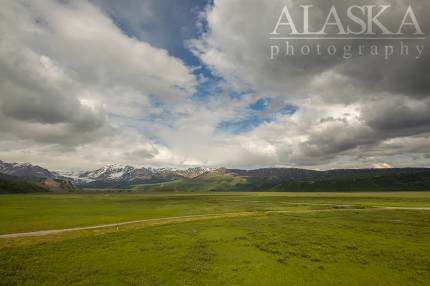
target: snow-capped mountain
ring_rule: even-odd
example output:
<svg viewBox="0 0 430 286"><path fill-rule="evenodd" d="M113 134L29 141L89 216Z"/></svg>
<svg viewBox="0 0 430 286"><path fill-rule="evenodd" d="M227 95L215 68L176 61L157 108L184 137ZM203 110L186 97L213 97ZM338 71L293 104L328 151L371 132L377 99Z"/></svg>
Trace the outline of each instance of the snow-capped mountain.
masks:
<svg viewBox="0 0 430 286"><path fill-rule="evenodd" d="M215 168L208 168L197 167L193 168L189 168L184 170L177 170L175 173L183 177L190 178L194 178L215 170L218 170Z"/></svg>
<svg viewBox="0 0 430 286"><path fill-rule="evenodd" d="M88 171L54 171L56 172L52 172L58 177L56 178L64 178L68 179L72 181L76 184L79 185L83 185L90 182L94 181L94 179L90 179L82 176Z"/></svg>
<svg viewBox="0 0 430 286"><path fill-rule="evenodd" d="M132 184L147 183L154 183L165 182L183 178L192 179L217 169L197 167L185 169L165 168L157 168L147 167L137 168L132 166L112 165L108 165L98 169L87 171L60 171L52 172L42 167L26 163L7 163L0 160L0 173L15 176L33 178L53 179L73 182L73 184L81 186L124 186Z"/></svg>
<svg viewBox="0 0 430 286"><path fill-rule="evenodd" d="M408 186L412 185L421 188L426 185L429 169L423 168L359 169L343 169L322 171L288 168L266 168L251 170L216 168L204 168L200 167L184 169L166 168L137 168L132 166L110 165L90 171L53 172L39 166L26 163L7 163L0 160L0 178L19 177L23 180L51 190L74 191L76 186L85 187L104 188L128 187L132 185L160 183L176 180L193 180L205 184L205 180L201 181L199 177L209 173L228 174L228 179L232 176L238 176L242 178L251 178L260 183L248 185L252 188L266 184L268 188L272 188L274 183L277 187L285 183L292 184L297 181L299 188L304 181L310 184L327 181L344 186L338 182L344 182L345 178L353 178L352 181L364 178L366 184L370 186L381 183L385 184L387 179L377 179L385 176L396 183L394 187L401 185Z"/></svg>
<svg viewBox="0 0 430 286"><path fill-rule="evenodd" d="M35 178L56 178L57 176L53 173L46 169L39 166L26 163L10 163L4 162L0 160L0 173L13 176Z"/></svg>
<svg viewBox="0 0 430 286"><path fill-rule="evenodd" d="M194 178L211 171L214 169L196 167L198 168L191 168L183 170L171 168L155 168L147 167L138 168L130 166L112 165L108 165L95 170L84 172L80 172L78 176L74 175L73 177L68 177L74 179L77 184L103 185L112 184L122 185L136 183L153 183L169 181L182 178ZM67 175L64 172L63 175Z"/></svg>
<svg viewBox="0 0 430 286"><path fill-rule="evenodd" d="M97 180L106 181L125 181L131 179L135 174L136 170L137 169L131 166L112 165L108 165L98 169L86 172L82 172L79 176L79 178L89 181L99 181Z"/></svg>

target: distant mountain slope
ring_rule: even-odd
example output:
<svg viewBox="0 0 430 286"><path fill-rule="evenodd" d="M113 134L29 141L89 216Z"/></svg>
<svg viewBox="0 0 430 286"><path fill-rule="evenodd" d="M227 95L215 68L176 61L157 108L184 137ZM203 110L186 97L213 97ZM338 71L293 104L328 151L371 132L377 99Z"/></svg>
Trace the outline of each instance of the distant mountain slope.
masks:
<svg viewBox="0 0 430 286"><path fill-rule="evenodd" d="M264 178L248 177L247 183L240 188L256 191L262 191L266 190L275 191L301 192L312 191L318 192L319 191L372 191L430 191L430 171L424 171L422 170L414 172L408 171L387 172L365 173L358 172L356 173L342 172L337 175L334 175L297 180L287 180L280 178Z"/></svg>
<svg viewBox="0 0 430 286"><path fill-rule="evenodd" d="M191 179L185 179L162 184L142 185L134 186L135 190L156 191L260 191L293 192L304 192L357 191L430 191L430 171L427 169L419 169L375 170L375 173L370 170L344 170L313 173L314 171L300 173L295 171L293 175L285 175L284 170L277 170L279 173L269 171L267 169L261 172L239 172L242 174L247 174L247 176L239 175L237 170L222 172L213 172Z"/></svg>
<svg viewBox="0 0 430 286"><path fill-rule="evenodd" d="M247 177L268 178L272 177L284 180L312 180L345 176L360 176L377 175L400 174L408 174L420 172L430 171L430 169L424 168L401 168L379 169L339 169L323 171L291 168L260 168L262 169L249 170L231 169L227 169L226 172L233 173L238 175Z"/></svg>
<svg viewBox="0 0 430 286"><path fill-rule="evenodd" d="M89 187L121 187L128 186L132 184L143 184L165 182L177 180L184 178L192 179L213 170L214 169L197 167L183 170L171 168L137 168L130 166L112 165L108 165L98 169L88 171L72 172L74 171L52 172L39 166L28 163L9 163L0 161L0 174L4 174L19 177L39 179L52 179L49 184L53 184L53 180L62 180L62 185L67 185L67 182L73 182L74 185Z"/></svg>
<svg viewBox="0 0 430 286"><path fill-rule="evenodd" d="M79 176L73 178L77 184L86 186L87 187L122 187L134 184L146 184L168 182L186 178L191 179L211 171L213 169L203 168L191 168L183 170L168 168L136 168L131 166L110 165L91 171L81 172Z"/></svg>
<svg viewBox="0 0 430 286"><path fill-rule="evenodd" d="M76 189L72 182L68 180L55 179L49 178L31 178L19 177L2 174L0 174L0 193L32 193L37 192L62 191L75 191Z"/></svg>
<svg viewBox="0 0 430 286"><path fill-rule="evenodd" d="M0 193L4 194L5 193L21 193L44 192L48 192L48 189L35 182L29 181L22 178L10 176L8 175L0 174Z"/></svg>
<svg viewBox="0 0 430 286"><path fill-rule="evenodd" d="M41 192L50 190L57 191L71 191L76 190L72 179L67 178L39 166L26 163L7 163L0 160L0 174L2 182L0 192L6 193L4 192L12 193L17 192L21 193L34 192Z"/></svg>
<svg viewBox="0 0 430 286"><path fill-rule="evenodd" d="M245 178L231 173L214 172L210 172L191 179L185 178L169 182L152 184L141 184L130 187L135 190L154 191L225 191L236 191L240 190L241 186L247 183L249 181Z"/></svg>
<svg viewBox="0 0 430 286"><path fill-rule="evenodd" d="M269 184L263 187L264 189L268 187L274 191L304 192L309 191L313 191L317 192L322 191L340 191L338 192L359 191L363 192L372 191L430 191L430 171L425 172L421 171L420 172L412 173L407 172L380 174L356 175L332 177L313 181L312 180L304 181L285 181L278 184Z"/></svg>
<svg viewBox="0 0 430 286"><path fill-rule="evenodd" d="M55 174L46 169L39 166L34 165L27 163L7 163L0 160L0 173L3 174L20 177L44 178L55 178L56 176Z"/></svg>
<svg viewBox="0 0 430 286"><path fill-rule="evenodd" d="M76 188L71 180L67 180L58 179L48 178L46 179L42 179L39 183L41 186L52 191L74 191L77 189Z"/></svg>
<svg viewBox="0 0 430 286"><path fill-rule="evenodd" d="M93 180L115 180L120 179L120 178L124 180L129 178L133 176L135 172L136 168L129 166L110 165L102 168L84 173L81 174L81 177L87 178Z"/></svg>
<svg viewBox="0 0 430 286"><path fill-rule="evenodd" d="M344 191L425 190L430 190L430 169L426 168L359 169L342 169L322 171L293 168L265 168L250 170L215 168L206 168L198 167L185 169L163 168L137 168L132 166L110 165L90 171L70 172L53 172L38 166L28 164L0 162L0 173L21 177L23 181L30 181L51 190L74 191L75 185L85 188L129 188L141 190L171 190L194 191Z"/></svg>

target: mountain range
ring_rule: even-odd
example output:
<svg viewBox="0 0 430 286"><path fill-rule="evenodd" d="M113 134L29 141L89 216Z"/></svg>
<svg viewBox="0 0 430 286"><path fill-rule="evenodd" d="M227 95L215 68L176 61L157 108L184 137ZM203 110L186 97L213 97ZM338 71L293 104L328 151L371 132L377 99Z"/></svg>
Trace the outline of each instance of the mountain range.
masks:
<svg viewBox="0 0 430 286"><path fill-rule="evenodd" d="M130 166L112 165L108 165L99 169L72 173L68 172L55 172L54 174L59 178L65 178L73 180L77 186L96 187L118 187L136 184L148 184L172 181L185 178L192 179L209 172L213 171L214 169L197 167L183 170L171 168L144 168L146 167L138 168Z"/></svg>
<svg viewBox="0 0 430 286"><path fill-rule="evenodd" d="M216 169L198 167L185 169L165 168L155 168L147 167L137 168L132 166L112 165L108 165L98 169L86 171L51 171L42 167L28 163L8 163L0 160L0 174L30 179L51 179L67 181L78 187L122 187L134 184L144 184L166 182L185 178L192 179L204 174L215 170Z"/></svg>
<svg viewBox="0 0 430 286"><path fill-rule="evenodd" d="M53 177L57 176L48 170L39 166L34 165L27 163L10 163L4 162L0 160L0 173L3 174L20 177L25 177L48 178L55 178Z"/></svg>
<svg viewBox="0 0 430 286"><path fill-rule="evenodd" d="M53 171L28 163L9 163L0 160L0 191L2 187L1 183L3 180L3 189L8 185L16 185L20 180L28 184L35 184L34 188L40 187L50 190L72 191L78 188L110 188L142 190L189 191L295 191L365 191L388 190L430 190L430 169L426 168L355 169L342 169L322 171L293 168L264 168L252 170L198 167L185 169L165 168L138 167L117 165L108 165L98 169L78 172L60 171Z"/></svg>

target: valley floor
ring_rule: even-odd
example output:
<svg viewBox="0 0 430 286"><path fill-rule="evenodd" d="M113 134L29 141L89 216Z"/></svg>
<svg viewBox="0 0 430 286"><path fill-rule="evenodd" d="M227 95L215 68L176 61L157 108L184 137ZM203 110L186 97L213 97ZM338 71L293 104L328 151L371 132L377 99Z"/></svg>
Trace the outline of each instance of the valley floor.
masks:
<svg viewBox="0 0 430 286"><path fill-rule="evenodd" d="M117 193L0 195L0 285L430 285L430 192L414 193Z"/></svg>

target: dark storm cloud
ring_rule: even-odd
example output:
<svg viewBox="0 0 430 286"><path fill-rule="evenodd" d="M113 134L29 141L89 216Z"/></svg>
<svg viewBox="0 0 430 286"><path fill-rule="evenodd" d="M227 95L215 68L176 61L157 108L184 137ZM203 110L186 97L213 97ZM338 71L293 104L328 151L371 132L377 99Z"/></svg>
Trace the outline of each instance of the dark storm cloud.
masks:
<svg viewBox="0 0 430 286"><path fill-rule="evenodd" d="M406 96L417 97L426 97L430 95L430 39L428 36L423 40L403 40L403 45L407 46L408 56L400 55L402 43L398 40L378 40L354 41L347 43L354 46L361 45L370 45L377 46L381 51L386 46L394 46L394 55L388 60L380 56L371 56L357 57L343 62L334 68L340 73L349 77L352 83L362 89L366 89L370 92L379 92L384 91L396 94L400 93ZM404 16L404 14L408 6L412 7L422 32L427 35L430 31L430 20L427 15L430 8L430 2L426 1L409 1L397 0L395 1L381 1L376 4L381 5L391 5L392 7L387 9L386 15L381 16L380 21L391 31L397 31ZM374 1L325 1L326 5L333 2L338 7L347 6L352 4L357 5L375 5ZM404 32L412 36L416 29L405 27ZM424 48L420 55L417 48ZM346 44L342 41L342 45Z"/></svg>
<svg viewBox="0 0 430 286"><path fill-rule="evenodd" d="M425 40L425 43L415 43L418 44L424 44L426 48L421 59L417 60L412 57L402 57L398 56L388 61L380 58L358 58L342 64L337 67L338 72L349 77L350 84L353 84L368 93L377 92L389 92L395 94L402 94L411 97L422 98L430 96L430 48L430 42Z"/></svg>
<svg viewBox="0 0 430 286"><path fill-rule="evenodd" d="M387 92L395 94L402 94L407 97L414 97L421 98L430 96L430 40L428 37L424 40L406 40L401 42L397 40L382 40L351 41L348 43L342 42L341 45L349 44L355 47L359 45L376 46L381 50L386 46L394 46L394 56L387 60L383 57L379 56L365 56L352 58L351 60L343 61L333 68L338 72L343 75L348 77L351 83L365 92L371 93L378 92ZM391 5L395 8L389 8L394 12L388 16L381 18L381 22L391 30L395 31L404 15L400 13L405 11L407 6L412 5L420 27L424 33L430 32L430 22L427 16L430 6L429 1L388 1L377 4L386 4ZM401 45L407 46L409 56L400 55L401 49ZM422 48L423 45L424 49L418 60L418 52L417 48ZM365 1L354 1L355 6L363 3L370 4ZM344 1L345 4L351 4L351 1ZM336 7L339 7L339 1L336 1ZM360 101L362 97L356 99Z"/></svg>
<svg viewBox="0 0 430 286"><path fill-rule="evenodd" d="M393 136L397 133L400 135L412 135L430 131L429 129L430 125L430 101L414 101L412 102L402 98L394 98L390 101L382 101L384 102L370 104L364 107L363 114L364 119L367 125L376 131L387 133L394 133Z"/></svg>
<svg viewBox="0 0 430 286"><path fill-rule="evenodd" d="M212 30L207 43L194 44L194 51L208 64L225 76L239 76L264 91L270 90L283 96L300 97L304 95L303 89L316 76L332 70L349 77L349 82L362 89L367 88L368 92L385 91L410 95L420 95L427 94L429 89L429 53L430 39L405 41L409 46L410 56L399 56L399 40L290 40L289 43L296 47L294 56L278 56L274 61L269 58L271 45L281 45L281 55L284 51L285 40L269 40L282 10L286 2L276 0L267 2L255 1L238 1L228 5L229 10L213 9L220 14L207 19ZM343 26L351 25L351 29L358 30L346 16L348 7L352 5L375 5L374 1L357 0L318 1L314 0L304 1L294 0L287 3L298 32L303 31L303 10L300 5L314 5L310 10L309 31L317 31L321 29L332 6L336 7ZM430 22L426 14L430 9L430 3L426 1L397 1L378 1L374 13L380 12L380 5L393 5L379 19L389 30L397 32L408 6L412 6L420 27L424 33L430 31ZM346 45L351 45L356 55L358 45L376 46L381 50L387 45L395 45L394 55L387 61L383 56L368 56L369 50L362 56L356 56L346 61L341 49ZM308 45L312 48L311 56L302 56L299 50L304 45ZM333 56L327 54L327 48L330 44L336 46L338 53ZM281 37L289 34L290 30L288 26L281 26L278 30ZM425 47L419 61L415 58L418 53L415 49L417 45ZM325 30L333 35L338 32L336 28L330 27ZM323 53L317 56L315 48L318 42ZM377 34L382 32L377 26L373 28ZM405 27L404 32L412 33L410 27ZM222 51L222 59L215 51ZM228 6L222 0L220 6ZM214 51L207 51L212 46ZM211 58L212 54L218 57Z"/></svg>
<svg viewBox="0 0 430 286"><path fill-rule="evenodd" d="M341 124L335 124L330 127L320 132L316 132L310 135L309 140L299 146L300 150L297 156L290 158L300 163L307 162L307 164L317 165L321 163L321 161L326 161L331 160L341 153L351 150L363 145L373 145L379 143L380 140L373 131L368 128L362 127L354 128L345 123ZM316 163L311 163L313 159Z"/></svg>
<svg viewBox="0 0 430 286"><path fill-rule="evenodd" d="M430 38L406 40L402 43L408 46L409 55L400 55L400 40L351 39L333 40L289 40L289 44L295 46L295 55L286 56L285 40L269 40L283 7L287 4L298 30L303 32L303 17L301 5L313 5L310 11L310 31L319 31L333 5L336 9L343 25L351 24L353 29L360 28L345 17L347 8L352 5L377 5L374 11L378 12L382 5L392 5L379 19L390 31L397 32L409 5L413 7L420 29L427 34L430 30L430 20L427 15L430 10L430 1L365 1L348 0L322 1L308 0L276 1L242 1L230 2L220 0L207 17L210 31L202 40L194 44L194 51L204 61L223 76L240 84L244 81L259 92L295 102L300 108L296 115L301 123L295 134L300 138L297 143L278 146L281 161L302 165L316 165L335 161L338 156L360 153L365 157L372 152L381 151L390 140L400 140L397 144L403 145L411 136L423 138L430 132L430 111L427 99L430 93ZM278 43L280 48L280 55L271 60L270 47ZM313 48L309 56L300 55L300 49L304 44ZM387 46L393 46L393 56L387 57L382 53ZM327 49L331 44L338 50L335 56L328 55ZM414 147L428 146L428 142L416 139ZM280 36L288 36L289 26L280 29ZM409 35L418 32L411 27L405 27L404 32ZM342 109L355 115L347 118L339 114ZM397 149L400 154L413 151L403 146ZM344 52L345 47L351 47L352 57L348 58ZM378 49L379 55L370 55L370 46ZM363 55L358 54L359 45L366 47ZM315 47L319 43L322 54L317 56ZM291 138L291 131L285 130L285 138ZM333 27L327 30L332 34L339 32ZM272 140L276 142L283 136L278 133L277 138ZM381 34L382 30L375 26L376 33Z"/></svg>
<svg viewBox="0 0 430 286"><path fill-rule="evenodd" d="M400 40L337 40L320 42L323 51L330 45L336 46L339 53L333 57L325 54L321 56L305 56L287 57L270 65L280 66L280 73L283 69L295 77L306 77L328 71L333 70L349 78L349 82L357 87L370 93L383 91L396 94L401 93L406 96L425 97L430 94L430 37L423 40L404 40L402 44L408 46L408 56L400 56ZM311 10L310 31L318 31L330 11L330 7L335 6L344 27L350 23L353 30L358 28L346 18L346 11L350 5L391 5L379 19L383 26L392 31L397 32L408 6L411 5L418 21L419 26L424 33L428 33L430 29L430 21L427 14L430 9L430 3L426 1L380 1L376 3L372 1L309 1L292 1L290 11L299 30L303 29L301 9L299 5L314 5ZM368 50L365 56L354 56L346 61L343 57L342 49L346 46L352 46L352 53L356 53L359 45L364 45L367 49L371 46L376 46L381 53L386 46L394 46L394 55L386 60L383 56L370 56ZM317 40L308 40L307 42L289 41L300 46L304 44L316 45ZM404 32L412 34L416 30L405 27ZM338 33L337 28L333 27L331 33ZM377 25L374 29L376 33L381 33ZM376 6L374 14L378 12L380 8ZM421 55L418 50L425 46Z"/></svg>
<svg viewBox="0 0 430 286"><path fill-rule="evenodd" d="M41 78L37 78L33 79L27 78L25 73L17 74L13 79L8 76L3 77L0 81L2 85L2 96L0 99L0 110L4 115L12 118L18 120L47 124L66 123L73 122L77 123L81 122L86 124L79 124L83 129L82 131L94 129L103 124L104 116L100 113L95 112L88 107L82 105L73 94L77 90L72 86L66 86L64 90L60 86L54 87L50 86Z"/></svg>
<svg viewBox="0 0 430 286"><path fill-rule="evenodd" d="M66 144L70 145L82 143L102 135L100 131L105 126L105 116L103 110L91 108L81 104L76 95L79 91L78 85L73 81L49 59L29 51L16 52L2 50L2 55L8 54L0 58L0 84L2 88L0 100L0 115L2 122L0 129L4 132L12 133L21 138L30 138L37 141Z"/></svg>
<svg viewBox="0 0 430 286"><path fill-rule="evenodd" d="M336 156L344 154L360 154L365 157L365 153L369 156L376 155L383 156L410 153L421 153L430 150L429 140L430 128L430 105L428 101L415 100L411 101L407 97L391 96L391 100L386 100L384 97L377 102L365 103L361 110L360 124L354 123L344 117L337 118L329 117L320 120L321 128L308 132L308 139L299 146L299 153L288 158L299 164L316 165L333 160ZM397 143L386 143L391 139L401 140Z"/></svg>
<svg viewBox="0 0 430 286"><path fill-rule="evenodd" d="M354 150L365 153L378 147L384 146L380 154L385 153L389 150L394 150L391 155L404 152L421 152L429 149L428 139L417 140L421 138L426 138L430 132L430 105L429 101L415 100L411 100L405 97L391 95L389 101L385 97L379 98L379 102L371 102L363 104L360 114L359 123L361 124L354 123L344 117L336 118L331 117L320 119L321 129L309 132L307 141L300 145L300 152L297 158L297 162L310 162L317 157L321 160L330 160L342 153ZM408 146L403 146L402 140L397 146L392 144L385 145L384 141L396 138L408 138L412 136L417 136L413 143ZM324 124L329 127L321 126Z"/></svg>

